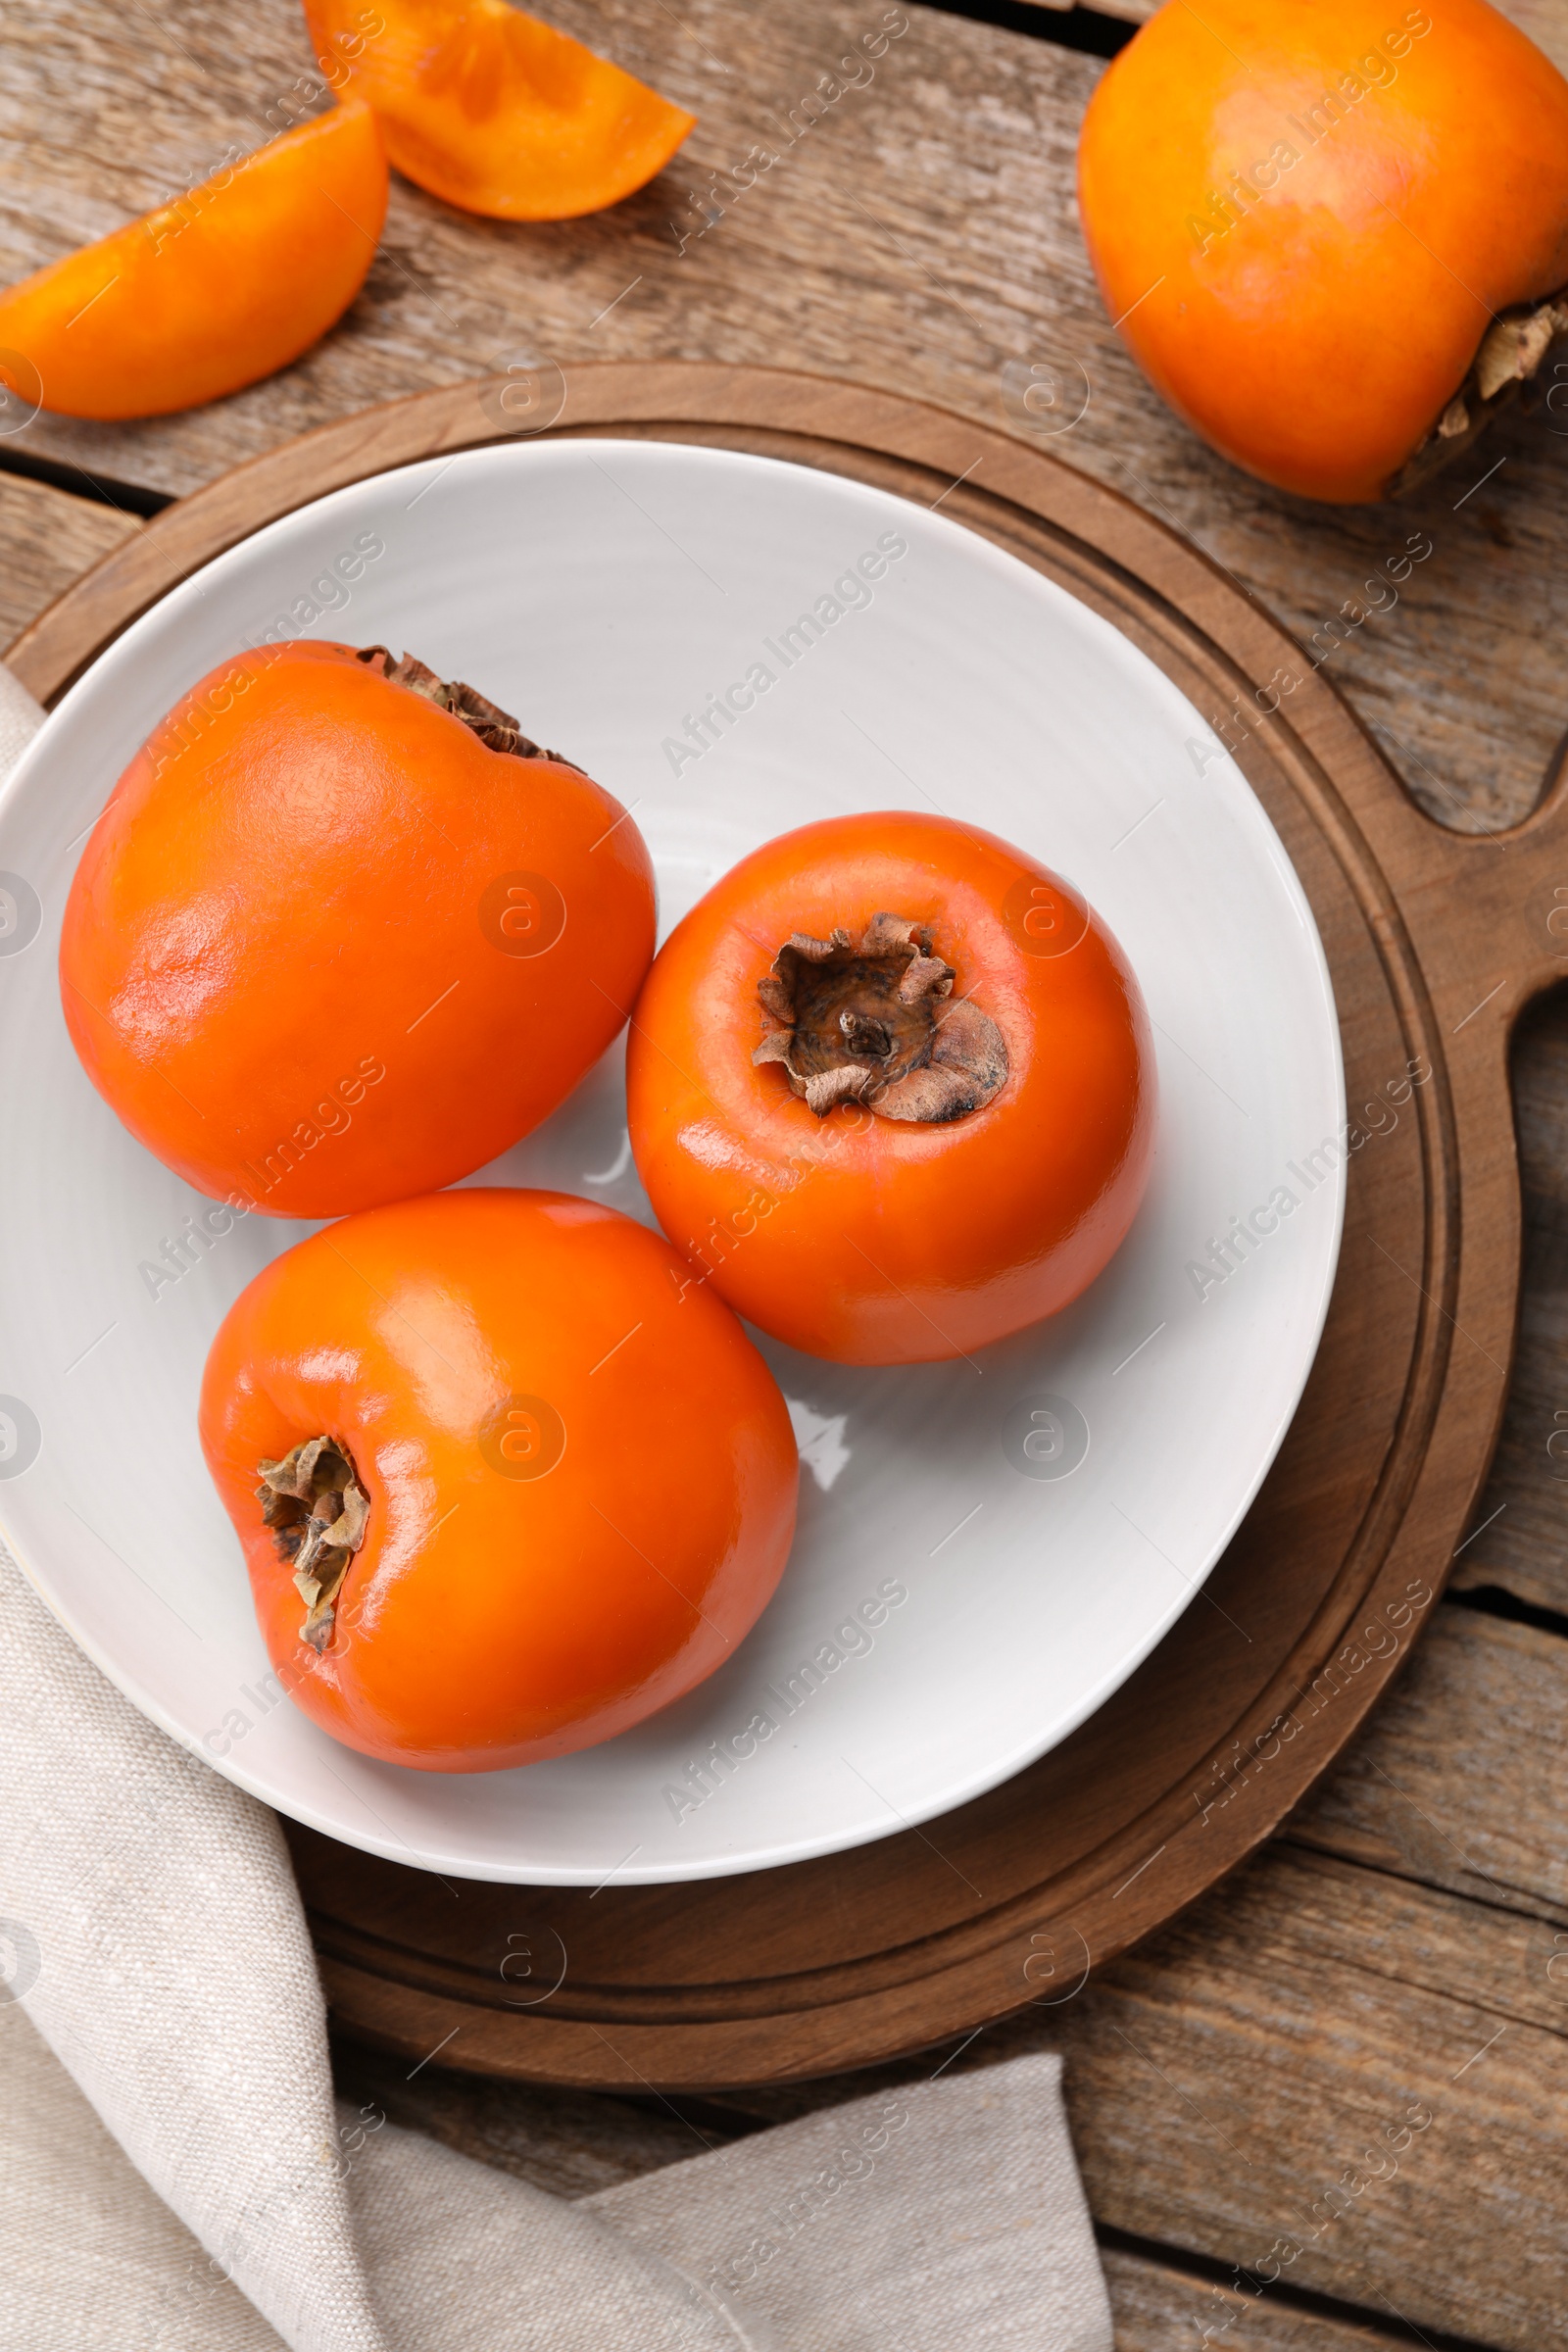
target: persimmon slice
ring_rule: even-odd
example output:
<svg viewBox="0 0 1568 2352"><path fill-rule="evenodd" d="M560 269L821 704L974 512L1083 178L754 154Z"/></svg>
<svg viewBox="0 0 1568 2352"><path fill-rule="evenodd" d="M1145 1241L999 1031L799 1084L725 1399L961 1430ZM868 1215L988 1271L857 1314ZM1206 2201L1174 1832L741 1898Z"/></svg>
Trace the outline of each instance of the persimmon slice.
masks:
<svg viewBox="0 0 1568 2352"><path fill-rule="evenodd" d="M641 187L667 164L697 119L568 36L501 0L379 0L371 13L355 0L306 0L307 19L322 72L335 87L349 86L369 101L380 119L390 159L411 180L461 209L504 219L537 220L573 218L607 208Z"/></svg>
<svg viewBox="0 0 1568 2352"><path fill-rule="evenodd" d="M156 416L189 409L242 388L285 367L318 340L353 301L371 264L386 210L387 166L375 117L356 100L296 127L165 205L0 293L0 351L23 357L38 374L40 406L60 414L104 420Z"/></svg>

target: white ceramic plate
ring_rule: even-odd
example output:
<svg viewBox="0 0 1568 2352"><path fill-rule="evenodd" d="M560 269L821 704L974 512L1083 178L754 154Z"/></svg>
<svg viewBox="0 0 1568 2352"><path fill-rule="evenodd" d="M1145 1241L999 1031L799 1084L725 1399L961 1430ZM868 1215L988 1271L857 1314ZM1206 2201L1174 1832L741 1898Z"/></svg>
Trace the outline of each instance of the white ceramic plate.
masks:
<svg viewBox="0 0 1568 2352"><path fill-rule="evenodd" d="M0 1526L40 1592L86 1650L153 1720L284 1814L389 1858L487 1880L592 1885L703 1878L821 1855L930 1818L996 1785L1061 1740L1124 1681L1198 1592L1273 1459L1314 1357L1336 1264L1344 1183L1315 1152L1344 1118L1338 1033L1326 964L1303 892L1255 799L1195 710L1140 652L1075 600L949 518L832 475L700 447L593 441L493 447L368 480L270 526L188 580L125 632L63 701L0 801L0 1060L7 1112L0 1152ZM270 1690L237 1544L207 1478L194 1432L200 1371L218 1320L260 1265L306 1228L248 1218L171 1282L148 1273L202 1201L124 1134L76 1065L58 1006L55 947L80 842L125 761L179 692L281 616L291 633L388 643L478 686L634 808L658 865L664 929L743 852L800 821L868 807L939 807L994 829L1064 871L1103 914L1135 963L1156 1027L1161 1103L1155 1173L1134 1232L1105 1275L1070 1312L972 1361L877 1372L833 1366L764 1343L803 1446L801 1532L779 1593L742 1650L701 1689L631 1734L574 1757L495 1775L422 1776L337 1746ZM546 1127L476 1179L577 1189L653 1222L628 1159L618 1047ZM760 662L773 680L699 759L670 751L693 714ZM1223 1280L1193 1275L1211 1242L1284 1189L1295 1200ZM858 600L852 567L891 532L906 550ZM822 633L785 666L783 632L817 608ZM765 1741L729 1745L760 1712L778 1724Z"/></svg>

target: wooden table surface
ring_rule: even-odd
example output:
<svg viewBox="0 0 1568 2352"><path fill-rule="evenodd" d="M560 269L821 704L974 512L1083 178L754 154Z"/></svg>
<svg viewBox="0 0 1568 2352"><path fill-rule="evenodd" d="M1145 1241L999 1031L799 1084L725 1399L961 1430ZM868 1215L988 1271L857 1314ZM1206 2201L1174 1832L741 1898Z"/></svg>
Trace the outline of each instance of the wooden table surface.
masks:
<svg viewBox="0 0 1568 2352"><path fill-rule="evenodd" d="M884 0L550 0L548 14L701 115L687 151L661 179L607 217L534 228L469 220L396 179L382 251L344 324L285 375L191 416L111 427L43 416L0 444L0 641L169 497L308 427L400 393L485 372L511 355L711 357L806 367L894 387L1012 427L1003 371L1010 361L1077 362L1091 383L1088 412L1054 449L1186 533L1307 642L1336 614L1348 626L1327 668L1424 806L1451 824L1494 828L1534 803L1568 723L1568 435L1518 417L1408 510L1322 511L1252 484L1199 445L1160 406L1110 333L1081 245L1071 192L1076 126L1102 64L1049 37L1068 21L1041 6L1040 38ZM1067 2001L983 2032L952 2063L967 2069L1047 2044L1065 2051L1072 2124L1111 2284L1121 2352L1153 2352L1208 2334L1292 2352L1467 2343L1531 2352L1568 2343L1568 1004L1553 997L1525 1017L1514 1072L1528 1231L1524 1303L1509 1412L1493 1483L1424 1640L1372 1725L1269 1847L1185 1917ZM238 16L209 0L12 0L0 75L0 279L8 280L109 229L267 134L267 113L310 67L298 7L260 0ZM884 2082L933 2073L948 2050L867 2078L693 2103L526 2091L341 2046L343 2084L407 2123L564 2194L580 2193ZM879 24L902 25L868 83L791 135L788 120L851 39ZM1435 549L1386 614L1355 603L1365 570L1420 529ZM699 238L697 203L757 142L780 161ZM1568 71L1568 0L1511 0L1510 11ZM1397 2175L1369 2182L1356 2168L1374 2136L1410 2122ZM91 498L57 487L73 466L93 476Z"/></svg>

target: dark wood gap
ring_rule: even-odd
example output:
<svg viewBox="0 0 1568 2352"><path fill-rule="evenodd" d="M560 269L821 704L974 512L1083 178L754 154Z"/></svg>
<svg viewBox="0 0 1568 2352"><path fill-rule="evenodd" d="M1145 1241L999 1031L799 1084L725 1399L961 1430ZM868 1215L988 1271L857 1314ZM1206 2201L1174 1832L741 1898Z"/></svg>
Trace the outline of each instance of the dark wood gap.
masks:
<svg viewBox="0 0 1568 2352"><path fill-rule="evenodd" d="M1427 2346L1429 2352L1496 2352L1496 2347L1482 2339L1425 2330L1400 2318L1392 2306L1359 2305L1281 2280L1266 2283L1234 2265L1096 2222L1095 2238L1102 2249L1123 2253L1235 2292L1239 2282L1261 2287L1263 2298L1285 2308L1347 2327L1357 2326L1376 2330L1393 2343Z"/></svg>
<svg viewBox="0 0 1568 2352"><path fill-rule="evenodd" d="M140 485L95 475L84 468L69 463L43 458L0 444L0 472L30 479L122 513L150 518L175 503L173 495Z"/></svg>
<svg viewBox="0 0 1568 2352"><path fill-rule="evenodd" d="M1348 1874L1387 1881L1512 1921L1524 1920L1553 1929L1562 1909L1532 1888L1515 1886L1480 1870L1476 1873L1503 1892L1518 1895L1518 1903L1507 1903L1473 1886L1457 1887L1422 1874L1414 1866L1403 1868L1354 1855L1328 1841L1297 1831L1293 1817L1288 1817L1270 1840L1237 1866L1237 1873L1248 1870L1270 1853L1286 1850L1316 1866L1326 1861ZM1385 1983L1406 1981L1402 1978L1386 1976L1374 1968L1365 1971ZM1348 1956L1345 1965L1365 1970L1366 1964ZM1553 2033L1563 2031L1553 2025L1542 2025L1540 2031ZM1090 1981L1097 1984L1102 1971L1094 1973Z"/></svg>
<svg viewBox="0 0 1568 2352"><path fill-rule="evenodd" d="M616 2092L619 2102L655 2115L671 2114L703 2136L726 2143L775 2128L770 2118L749 2114L720 2100L682 2093Z"/></svg>
<svg viewBox="0 0 1568 2352"><path fill-rule="evenodd" d="M1137 24L1081 5L1063 9L1049 5L1030 5L1027 0L926 0L933 9L1107 60L1119 54L1140 28Z"/></svg>
<svg viewBox="0 0 1568 2352"><path fill-rule="evenodd" d="M1457 1591L1449 1589L1444 1595L1445 1603L1512 1623L1521 1624L1562 1638L1568 1638L1568 1614L1525 1600L1502 1586L1486 1585Z"/></svg>

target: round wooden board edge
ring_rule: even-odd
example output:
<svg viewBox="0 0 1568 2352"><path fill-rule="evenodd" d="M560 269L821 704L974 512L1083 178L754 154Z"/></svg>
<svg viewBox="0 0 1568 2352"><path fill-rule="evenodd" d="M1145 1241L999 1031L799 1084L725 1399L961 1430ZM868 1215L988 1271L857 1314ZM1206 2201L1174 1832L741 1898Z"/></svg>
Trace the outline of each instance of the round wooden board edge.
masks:
<svg viewBox="0 0 1568 2352"><path fill-rule="evenodd" d="M896 394L780 371L673 363L598 363L574 372L557 432L688 424L793 433L817 444L829 466L833 449L867 451L926 468L961 506L966 478L1120 568L1204 634L1246 677L1263 678L1295 642L1200 553L1123 497L1048 454L985 425ZM35 692L55 692L170 584L171 559L181 575L261 524L345 482L421 458L510 438L481 408L485 387L468 382L340 421L248 463L176 506L101 563L24 632L8 658ZM1291 725L1324 771L1345 779L1357 825L1427 887L1472 870L1473 850L1415 809L1353 716L1316 675ZM1265 1838L1352 1734L1403 1653L1357 1690L1331 1742L1308 1744L1261 1801L1240 1809L1209 1846L1200 1876L1178 1879L1168 1838L1151 1849L1139 1888L1101 1960L1167 1921ZM837 2048L830 2035L803 2066L765 2070L765 2079L835 2070L914 2045L897 2025L887 2046ZM1488 1465L1502 1400L1500 1382L1486 1445L1439 1517L1456 1532ZM918 2033L922 2042L961 2029L977 2015L970 1966L940 1971L952 1984L952 2021ZM1396 1543L1365 1599L1409 1565ZM602 2081L574 2065L530 2070L539 2080ZM705 2062L699 2078L709 2085L747 2077ZM670 2053L680 2081L696 2085L689 2059ZM1106 1900L1106 1886L1084 1886L1083 1900ZM367 2016L363 2030L381 2040L386 2033ZM495 2057L482 2071L512 2071Z"/></svg>

